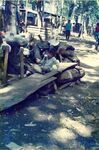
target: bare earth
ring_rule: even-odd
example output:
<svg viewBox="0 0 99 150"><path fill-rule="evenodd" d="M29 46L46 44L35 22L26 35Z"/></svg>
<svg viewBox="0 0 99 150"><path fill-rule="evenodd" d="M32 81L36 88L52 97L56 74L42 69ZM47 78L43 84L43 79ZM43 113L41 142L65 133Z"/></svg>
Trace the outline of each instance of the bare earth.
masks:
<svg viewBox="0 0 99 150"><path fill-rule="evenodd" d="M81 61L81 65L85 70L86 76L81 80L85 82L77 85L73 85L69 87L56 92L57 93L38 98L34 96L15 108L3 113L0 117L0 130L1 128L0 135L0 150L21 150L22 147L25 150L99 150L99 54L94 48L94 43L92 39L88 37L85 38L88 40L73 38L68 43L75 46L77 54Z"/></svg>

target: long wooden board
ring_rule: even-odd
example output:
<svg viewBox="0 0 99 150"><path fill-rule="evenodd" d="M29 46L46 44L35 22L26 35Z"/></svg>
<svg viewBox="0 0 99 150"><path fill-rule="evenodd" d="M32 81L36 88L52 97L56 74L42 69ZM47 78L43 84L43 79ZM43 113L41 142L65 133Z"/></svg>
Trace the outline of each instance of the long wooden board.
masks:
<svg viewBox="0 0 99 150"><path fill-rule="evenodd" d="M76 66L78 64L74 63L61 63L59 67L59 70L57 71L53 71L48 73L44 75L36 73L26 78L20 80L15 83L12 83L14 84L7 86L9 87L1 88L0 91L0 111L1 111L8 108L21 102L25 99L30 95L32 94L44 86L51 82L52 82L58 78L54 77L59 73L61 73L67 70Z"/></svg>
<svg viewBox="0 0 99 150"><path fill-rule="evenodd" d="M61 73L65 71L75 67L77 64L78 63L71 63L63 62L65 63L60 63L59 65L59 69L58 70L54 70L50 72L43 75L38 73L33 74L32 76L36 79L41 79L42 81L47 79L53 76L55 76L59 73Z"/></svg>
<svg viewBox="0 0 99 150"><path fill-rule="evenodd" d="M49 83L54 81L55 80L57 79L54 77L50 78L46 80L41 81L40 79L38 80L39 79L35 79L31 76L27 78L25 78L7 87L0 89L0 111L4 110L23 101L23 100L27 98L27 97L35 92Z"/></svg>
<svg viewBox="0 0 99 150"><path fill-rule="evenodd" d="M76 65L77 67L77 63L64 62L61 62L59 65L58 71L60 72L64 72L64 71L74 68Z"/></svg>

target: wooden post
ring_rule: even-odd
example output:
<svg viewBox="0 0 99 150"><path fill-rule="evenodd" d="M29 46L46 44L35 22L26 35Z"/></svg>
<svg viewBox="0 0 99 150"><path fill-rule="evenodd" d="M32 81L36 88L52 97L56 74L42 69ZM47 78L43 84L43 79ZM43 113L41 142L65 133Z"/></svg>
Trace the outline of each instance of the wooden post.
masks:
<svg viewBox="0 0 99 150"><path fill-rule="evenodd" d="M57 83L56 85L55 81L53 81L54 90L57 91L58 90Z"/></svg>
<svg viewBox="0 0 99 150"><path fill-rule="evenodd" d="M22 46L20 49L20 78L23 78L24 76L24 53L23 55L24 48Z"/></svg>
<svg viewBox="0 0 99 150"><path fill-rule="evenodd" d="M48 25L46 20L45 22L45 39L47 42L48 38Z"/></svg>
<svg viewBox="0 0 99 150"><path fill-rule="evenodd" d="M43 41L43 40L41 36L42 35L38 35L39 38L42 43Z"/></svg>
<svg viewBox="0 0 99 150"><path fill-rule="evenodd" d="M8 61L9 50L8 47L5 49L4 62L4 67L3 80L3 84L6 84L7 82L7 73Z"/></svg>

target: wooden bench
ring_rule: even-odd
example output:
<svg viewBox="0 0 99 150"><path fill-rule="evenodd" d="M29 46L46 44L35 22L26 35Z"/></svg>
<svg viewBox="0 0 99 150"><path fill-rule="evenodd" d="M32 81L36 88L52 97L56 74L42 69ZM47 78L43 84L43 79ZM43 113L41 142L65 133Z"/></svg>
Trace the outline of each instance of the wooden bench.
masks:
<svg viewBox="0 0 99 150"><path fill-rule="evenodd" d="M58 71L60 72L60 73L65 71L71 69L75 68L77 65L77 63L72 63L68 62L70 63L66 62L61 62L59 65Z"/></svg>
<svg viewBox="0 0 99 150"><path fill-rule="evenodd" d="M32 76L30 76L30 77L22 79L14 83L13 84L6 87L0 89L0 111L4 110L23 101L25 99L30 95L34 93L44 86L49 84L50 83L55 81L56 79L56 77L52 77L48 79L44 80L38 79L36 79Z"/></svg>
<svg viewBox="0 0 99 150"><path fill-rule="evenodd" d="M26 78L24 78L20 80L19 80L11 85L8 86L0 89L0 111L1 111L8 108L21 102L25 99L30 95L34 93L43 87L49 84L50 83L54 82L57 78L56 76L61 73L71 68L71 67L75 67L76 65L76 63L61 63L58 71L53 71L48 73L44 75L36 73ZM55 86L57 85L53 85ZM56 88L58 87L54 87Z"/></svg>
<svg viewBox="0 0 99 150"><path fill-rule="evenodd" d="M60 63L59 68L58 70L54 70L50 72L43 75L44 74L35 73L31 76L33 76L33 78L38 79L45 80L53 76L56 76L61 73L67 70L72 69L78 64L76 63L70 63L64 62L66 63Z"/></svg>

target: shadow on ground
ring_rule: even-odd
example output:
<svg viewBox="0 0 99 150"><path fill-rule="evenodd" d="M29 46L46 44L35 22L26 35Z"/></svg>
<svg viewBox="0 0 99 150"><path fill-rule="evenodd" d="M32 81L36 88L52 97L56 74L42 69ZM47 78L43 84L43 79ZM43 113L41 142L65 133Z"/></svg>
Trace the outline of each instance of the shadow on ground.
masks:
<svg viewBox="0 0 99 150"><path fill-rule="evenodd" d="M37 97L33 96L30 97L25 101L16 107L12 109L10 109L2 113L0 118L1 122L0 127L1 131L0 136L0 142L1 140L0 148L5 149L3 150L8 150L6 146L8 143L13 142L26 148L29 150L29 148L32 150L62 150L66 149L77 150L77 149L82 150L93 150L94 147L97 147L98 142L98 137L96 134L97 127L99 122L97 122L98 116L98 106L99 104L98 99L99 101L98 96L93 92L92 94L92 89L96 87L96 90L99 85L99 84L93 83L88 83L80 85L76 85L72 87L68 87L68 88L61 91L57 91L57 94L53 94L48 96L42 97L38 99ZM75 94L75 90L76 88L77 92Z"/></svg>
<svg viewBox="0 0 99 150"><path fill-rule="evenodd" d="M99 150L99 109L99 80L98 76L99 66L93 66L89 63L82 61L81 66L85 68L88 77L93 76L90 80L86 80L85 84L72 85L69 87L60 91L57 91L56 94L46 95L48 96L37 97L37 95L32 95L19 105L8 110L4 112L0 115L0 148L3 150L9 150L6 145L13 142L29 150ZM83 55L86 60L88 56L88 52L91 47L90 42L85 40L79 41L81 39L73 39L69 41L74 44L83 50ZM91 82L94 77L95 81ZM82 54L80 51L78 55ZM83 45L83 47L79 46ZM86 50L87 47L87 52Z"/></svg>

